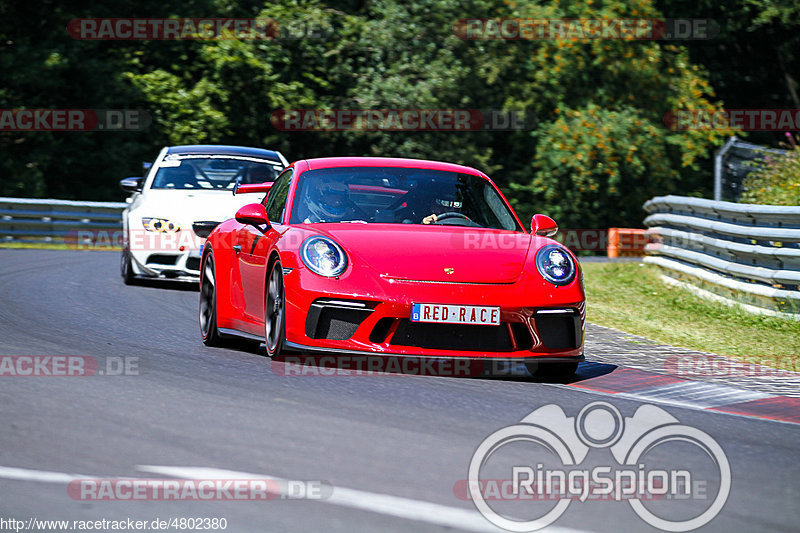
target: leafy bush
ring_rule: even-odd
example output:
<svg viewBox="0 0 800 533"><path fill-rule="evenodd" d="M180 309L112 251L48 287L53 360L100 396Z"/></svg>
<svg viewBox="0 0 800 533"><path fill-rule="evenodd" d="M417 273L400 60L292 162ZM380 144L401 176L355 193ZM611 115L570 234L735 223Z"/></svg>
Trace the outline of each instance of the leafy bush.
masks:
<svg viewBox="0 0 800 533"><path fill-rule="evenodd" d="M750 173L743 182L744 191L739 201L745 203L767 204L774 205L800 205L800 147L794 146L785 154L777 156L770 156L761 163L754 172Z"/></svg>
<svg viewBox="0 0 800 533"><path fill-rule="evenodd" d="M515 206L523 213L540 212L553 216L562 226L570 228L597 228L619 226L638 226L643 218L642 205L652 197L676 190L681 186L681 175L670 153L672 146L667 135L663 135L663 126L647 119L643 111L630 107L612 111L590 104L580 109L559 109L557 119L538 132L532 177L527 184L511 184Z"/></svg>

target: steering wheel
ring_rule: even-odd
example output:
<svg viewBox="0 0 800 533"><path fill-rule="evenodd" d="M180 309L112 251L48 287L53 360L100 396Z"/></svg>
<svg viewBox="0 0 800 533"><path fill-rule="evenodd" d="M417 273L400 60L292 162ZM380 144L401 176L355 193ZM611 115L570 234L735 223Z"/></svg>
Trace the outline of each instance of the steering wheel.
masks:
<svg viewBox="0 0 800 533"><path fill-rule="evenodd" d="M455 212L447 212L436 216L436 221L433 223L437 224L444 220L454 219L455 218L459 218L464 219L471 222L471 220L465 215L461 213Z"/></svg>

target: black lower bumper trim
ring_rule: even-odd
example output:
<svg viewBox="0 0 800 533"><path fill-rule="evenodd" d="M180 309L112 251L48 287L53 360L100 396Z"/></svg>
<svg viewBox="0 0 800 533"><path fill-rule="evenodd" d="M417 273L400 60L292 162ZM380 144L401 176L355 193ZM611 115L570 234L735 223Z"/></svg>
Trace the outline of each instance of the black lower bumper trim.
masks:
<svg viewBox="0 0 800 533"><path fill-rule="evenodd" d="M585 361L585 356L582 354L578 356L541 356L519 357L496 357L464 356L424 355L414 354L406 354L385 352L353 350L345 350L333 348L307 346L297 343L286 341L284 346L289 350L312 353L323 353L339 355L352 355L361 356L368 355L375 356L404 357L424 359L459 360L476 361L474 360L519 363L557 363L580 362Z"/></svg>

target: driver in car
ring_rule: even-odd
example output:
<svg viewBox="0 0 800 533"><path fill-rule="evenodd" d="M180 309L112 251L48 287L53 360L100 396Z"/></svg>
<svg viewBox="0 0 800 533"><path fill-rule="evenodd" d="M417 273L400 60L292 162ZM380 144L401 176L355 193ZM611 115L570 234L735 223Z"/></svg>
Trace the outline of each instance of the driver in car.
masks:
<svg viewBox="0 0 800 533"><path fill-rule="evenodd" d="M314 178L308 185L308 190L304 207L303 223L326 222L336 222L356 220L366 220L367 217L350 198L348 184L337 181L329 181L318 178Z"/></svg>
<svg viewBox="0 0 800 533"><path fill-rule="evenodd" d="M446 213L458 213L462 206L462 202L456 200L454 196L448 195L444 198L436 198L432 205L431 209L433 213L427 216L422 219L422 224L431 224L436 223L439 218Z"/></svg>

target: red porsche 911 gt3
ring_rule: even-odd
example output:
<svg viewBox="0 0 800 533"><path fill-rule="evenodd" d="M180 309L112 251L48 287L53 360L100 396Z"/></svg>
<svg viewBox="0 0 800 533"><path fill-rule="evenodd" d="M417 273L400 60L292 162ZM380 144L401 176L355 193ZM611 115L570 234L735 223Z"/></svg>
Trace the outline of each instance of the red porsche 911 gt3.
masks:
<svg viewBox="0 0 800 533"><path fill-rule="evenodd" d="M236 336L265 342L267 355L274 357L285 350L339 354L364 354L524 362L533 373L572 373L583 356L585 301L580 264L571 252L550 238L558 231L555 222L542 214L533 216L531 234L527 232L501 192L485 174L472 168L443 162L390 158L345 157L303 160L293 163L271 184L241 186L235 193L269 192L261 203L247 204L210 234L203 249L201 270L200 325L204 344L215 345Z"/></svg>

